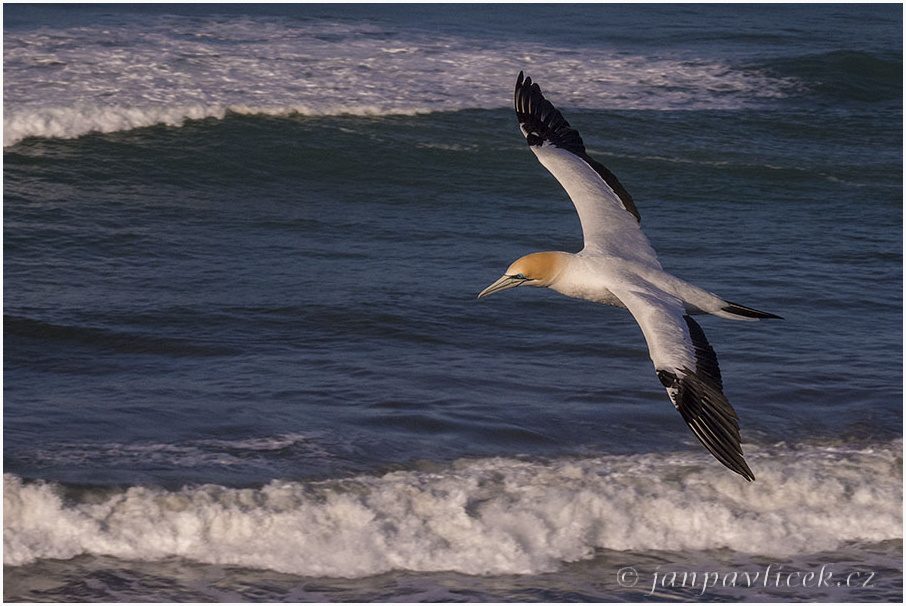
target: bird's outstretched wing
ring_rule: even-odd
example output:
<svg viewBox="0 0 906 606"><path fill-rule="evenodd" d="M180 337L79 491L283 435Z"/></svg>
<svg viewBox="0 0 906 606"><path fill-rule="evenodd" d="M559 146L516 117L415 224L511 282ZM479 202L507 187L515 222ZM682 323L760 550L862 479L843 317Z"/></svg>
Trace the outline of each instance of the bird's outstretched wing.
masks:
<svg viewBox="0 0 906 606"><path fill-rule="evenodd" d="M724 394L717 358L702 329L690 316L686 315L682 301L666 293L655 291L640 284L636 286L628 284L626 288L613 291L633 315L643 332L659 379L664 386L674 405L698 439L722 464L751 481L755 478L743 457L737 414Z"/></svg>
<svg viewBox="0 0 906 606"><path fill-rule="evenodd" d="M515 86L514 103L518 122L527 142L540 161L564 187L576 207L582 226L586 250L657 264L656 254L639 227L640 216L631 196L615 176L604 166L588 156L581 135L569 125L562 115L543 95L539 86L520 72Z"/></svg>

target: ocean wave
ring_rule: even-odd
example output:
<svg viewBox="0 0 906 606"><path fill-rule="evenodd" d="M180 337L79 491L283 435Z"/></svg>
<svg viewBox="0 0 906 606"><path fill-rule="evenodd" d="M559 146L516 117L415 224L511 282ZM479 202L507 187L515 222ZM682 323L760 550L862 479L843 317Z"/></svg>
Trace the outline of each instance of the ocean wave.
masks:
<svg viewBox="0 0 906 606"><path fill-rule="evenodd" d="M188 120L223 117L229 113L280 115L408 115L426 112L510 108L512 84L519 69L531 70L547 87L559 104L596 109L725 109L746 107L791 94L796 82L755 69L739 68L711 58L629 54L606 48L570 49L538 45L527 55L522 44L400 29L390 30L366 22L288 21L247 18L224 23L215 20L156 17L109 26L9 31L4 36L4 147L31 137L75 138L91 132L108 133L161 124L178 127Z"/></svg>
<svg viewBox="0 0 906 606"><path fill-rule="evenodd" d="M97 352L104 352L116 355L127 354L147 354L177 357L213 357L234 355L237 350L196 340L174 337L166 337L155 334L113 330L99 327L60 325L12 315L4 315L4 324L8 347L12 339L25 339L33 341L40 346L42 353L47 354L54 344L83 348L88 351Z"/></svg>
<svg viewBox="0 0 906 606"><path fill-rule="evenodd" d="M748 484L709 465L706 457L687 455L606 456L545 461L501 458L459 461L437 468L313 482L274 481L259 488L230 488L214 484L170 490L140 485L123 490L95 489L68 490L57 483L24 481L11 473L4 476L4 565L20 566L45 558L65 559L85 554L147 560L179 557L205 563L231 565L306 575L356 578L395 570L454 571L469 574L530 574L556 570L562 563L590 559L597 549L688 551L721 549L777 557L833 550L850 543L902 540L902 441L871 446L774 446L749 455L759 480Z"/></svg>
<svg viewBox="0 0 906 606"><path fill-rule="evenodd" d="M71 139L92 133L107 134L154 126L180 127L193 120L214 119L223 119L229 114L270 116L277 117L302 116L338 116L342 115L370 117L430 113L431 109L415 107L385 108L375 105L352 104L314 105L251 106L242 104L216 104L208 105L192 104L171 106L132 106L106 105L67 107L43 107L5 112L3 133L4 147L9 147L29 137Z"/></svg>
<svg viewBox="0 0 906 606"><path fill-rule="evenodd" d="M865 52L844 50L777 58L754 67L783 79L791 78L801 83L802 89L817 92L828 101L879 102L902 100L903 82L903 66L901 57L884 57Z"/></svg>
<svg viewBox="0 0 906 606"><path fill-rule="evenodd" d="M169 468L266 467L273 464L274 457L284 457L296 460L305 459L331 460L334 456L317 442L318 435L288 433L274 436L236 440L216 439L199 439L173 443L64 443L49 449L37 448L23 451L19 456L38 466L45 465L78 467L88 464L113 468L141 469L150 467L159 470Z"/></svg>

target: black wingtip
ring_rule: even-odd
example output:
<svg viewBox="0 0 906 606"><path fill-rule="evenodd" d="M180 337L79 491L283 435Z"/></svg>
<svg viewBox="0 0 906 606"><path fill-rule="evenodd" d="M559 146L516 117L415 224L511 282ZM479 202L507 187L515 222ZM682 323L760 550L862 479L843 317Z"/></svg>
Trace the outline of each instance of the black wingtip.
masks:
<svg viewBox="0 0 906 606"><path fill-rule="evenodd" d="M534 83L531 78L524 76L524 72L520 71L516 84L514 94L514 106L519 123L527 133L527 140L530 145L541 145L544 141L548 141L554 145L580 156L586 156L585 147L581 137L577 131L571 127L560 111L555 108L552 103L545 98L538 84Z"/></svg>
<svg viewBox="0 0 906 606"><path fill-rule="evenodd" d="M668 371L658 371L658 377L667 389L675 406L696 437L717 460L729 469L740 475L748 481L754 481L755 477L745 460L742 448L737 414L718 386L685 368L679 375Z"/></svg>
<svg viewBox="0 0 906 606"><path fill-rule="evenodd" d="M686 315L684 319L687 325L695 356L695 370L684 369L676 373L658 369L658 376L684 420L702 444L723 464L749 481L754 481L754 475L744 459L737 414L723 393L722 380L717 357L703 330L690 316Z"/></svg>
<svg viewBox="0 0 906 606"><path fill-rule="evenodd" d="M637 221L641 221L639 212L630 194L611 171L588 155L582 138L550 101L545 98L538 84L520 70L516 83L514 94L514 105L517 119L525 134L527 143L531 146L540 146L547 142L559 148L575 154L590 166L618 196L624 208L635 216Z"/></svg>

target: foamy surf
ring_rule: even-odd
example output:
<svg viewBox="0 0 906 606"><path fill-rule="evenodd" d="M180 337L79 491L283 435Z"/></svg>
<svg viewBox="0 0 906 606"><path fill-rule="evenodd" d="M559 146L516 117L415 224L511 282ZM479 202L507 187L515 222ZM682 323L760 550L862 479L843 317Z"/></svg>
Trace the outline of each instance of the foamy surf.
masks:
<svg viewBox="0 0 906 606"><path fill-rule="evenodd" d="M735 552L780 557L838 549L849 542L877 542L902 538L902 441L870 447L778 446L754 450L750 456L759 480L750 484L713 467L705 457L686 455L638 455L535 461L501 458L457 462L437 471L414 470L315 482L274 481L258 489L203 485L170 491L142 485L119 491L89 489L72 498L73 491L54 483L28 482L8 473L4 477L4 564L18 566L46 558L65 559L84 554L146 560L180 557L203 563L231 565L313 576L362 577L395 570L452 571L475 575L540 573L555 570L563 563L592 558L597 549L636 551L691 551L729 549Z"/></svg>
<svg viewBox="0 0 906 606"><path fill-rule="evenodd" d="M466 37L417 30L389 30L373 23L243 18L227 24L215 18L199 19L160 16L109 28L100 25L56 30L7 31L4 36L4 147L31 137L75 138L91 132L109 133L156 125L180 126L188 120L223 117L229 112L274 115L393 115L456 110L509 108L513 75L524 68L558 74L558 81L570 84L551 91L560 104L596 109L734 109L789 95L797 86L792 80L770 76L763 70L738 68L710 59L625 54L611 49L588 48L580 57L553 46L535 45L528 56L524 45L510 41L478 44Z"/></svg>

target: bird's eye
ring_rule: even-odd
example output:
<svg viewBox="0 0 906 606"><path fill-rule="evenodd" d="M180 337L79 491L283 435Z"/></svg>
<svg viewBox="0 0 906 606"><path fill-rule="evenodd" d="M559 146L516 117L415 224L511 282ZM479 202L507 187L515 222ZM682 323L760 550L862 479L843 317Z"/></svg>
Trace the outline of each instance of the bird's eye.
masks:
<svg viewBox="0 0 906 606"><path fill-rule="evenodd" d="M524 274L522 273L518 273L516 276L517 278L522 279L526 279Z"/></svg>

